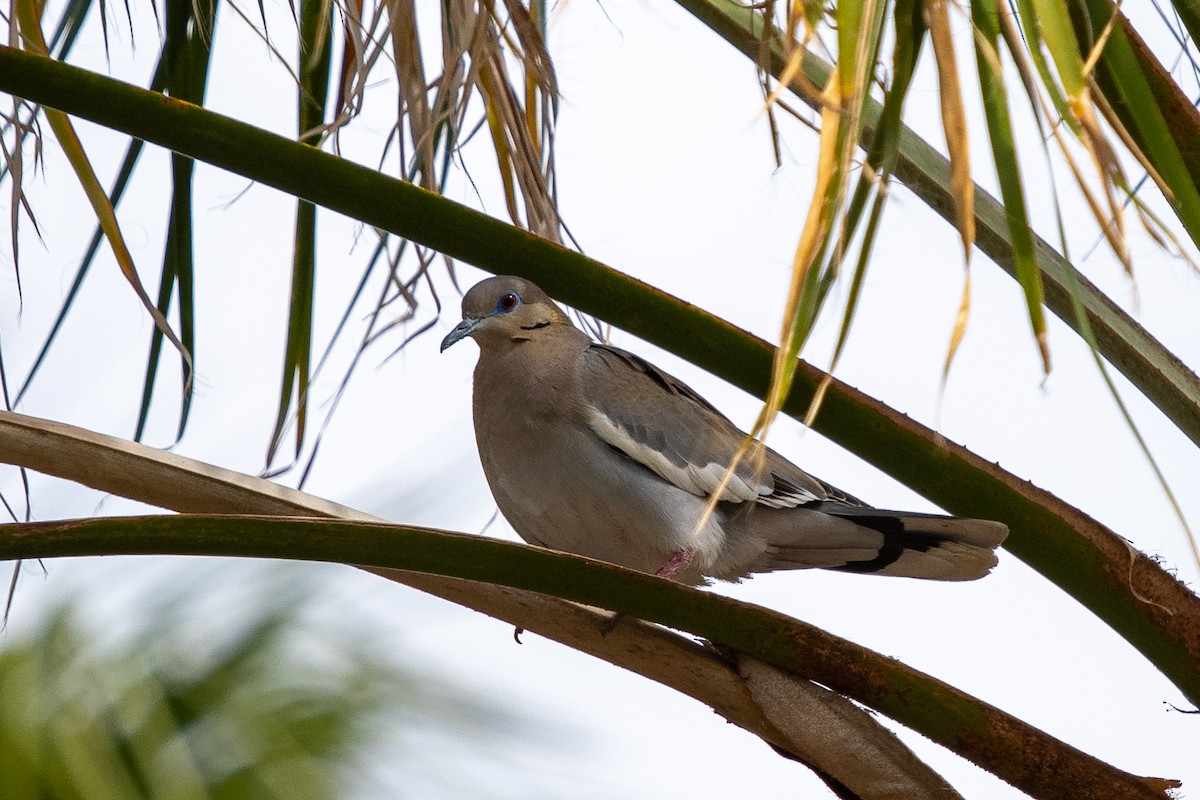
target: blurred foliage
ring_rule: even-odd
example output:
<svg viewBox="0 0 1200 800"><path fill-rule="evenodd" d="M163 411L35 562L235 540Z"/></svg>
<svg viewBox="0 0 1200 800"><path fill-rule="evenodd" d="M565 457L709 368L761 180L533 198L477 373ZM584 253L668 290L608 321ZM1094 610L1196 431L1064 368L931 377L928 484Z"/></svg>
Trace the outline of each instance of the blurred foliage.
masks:
<svg viewBox="0 0 1200 800"><path fill-rule="evenodd" d="M510 714L439 677L387 662L361 631L350 636L314 622L314 595L286 586L277 574L257 569L249 585L258 589L256 602L231 602L220 580L185 581L193 600L159 580L138 606L130 634L117 636L85 623L92 599L79 595L54 605L34 629L9 638L0 651L0 793L4 800L121 800L137 798L209 798L223 800L276 797L315 800L350 796L346 788L385 783L364 766L397 723L416 726L433 739L397 747L388 761L460 789L471 780L440 760L453 758L451 749L436 744L439 731L476 742L495 740L514 723ZM224 612L214 619L207 611L216 598ZM472 795L492 794L471 785Z"/></svg>

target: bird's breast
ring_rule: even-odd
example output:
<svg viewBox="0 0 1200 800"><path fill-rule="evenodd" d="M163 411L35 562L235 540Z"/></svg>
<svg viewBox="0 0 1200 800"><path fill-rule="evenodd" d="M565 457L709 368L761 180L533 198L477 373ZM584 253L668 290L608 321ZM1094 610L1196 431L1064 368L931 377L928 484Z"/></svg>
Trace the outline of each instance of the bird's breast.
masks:
<svg viewBox="0 0 1200 800"><path fill-rule="evenodd" d="M718 519L710 518L700 533L695 530L704 512L704 500L669 484L598 437L588 423L579 385L578 360L550 358L539 364L525 363L517 346L505 358L479 362L474 387L474 422L481 464L500 511L525 541L651 572L662 566L673 553L684 547L701 551L705 564L715 559L725 539Z"/></svg>

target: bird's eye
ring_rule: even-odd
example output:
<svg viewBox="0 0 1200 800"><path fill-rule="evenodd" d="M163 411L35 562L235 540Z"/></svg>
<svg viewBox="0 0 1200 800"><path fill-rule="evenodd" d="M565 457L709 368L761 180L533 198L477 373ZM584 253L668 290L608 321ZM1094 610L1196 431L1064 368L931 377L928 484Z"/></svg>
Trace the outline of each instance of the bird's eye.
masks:
<svg viewBox="0 0 1200 800"><path fill-rule="evenodd" d="M500 312L510 312L519 306L521 302L519 295L514 292L507 292L499 296L497 301L496 310Z"/></svg>

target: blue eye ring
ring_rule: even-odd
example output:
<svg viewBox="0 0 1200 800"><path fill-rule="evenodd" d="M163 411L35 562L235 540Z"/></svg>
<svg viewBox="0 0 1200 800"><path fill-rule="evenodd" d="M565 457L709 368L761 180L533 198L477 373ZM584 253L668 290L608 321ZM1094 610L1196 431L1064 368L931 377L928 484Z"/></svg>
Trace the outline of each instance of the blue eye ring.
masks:
<svg viewBox="0 0 1200 800"><path fill-rule="evenodd" d="M522 304L520 295L512 291L508 291L503 293L498 297L494 313L508 313L514 310Z"/></svg>

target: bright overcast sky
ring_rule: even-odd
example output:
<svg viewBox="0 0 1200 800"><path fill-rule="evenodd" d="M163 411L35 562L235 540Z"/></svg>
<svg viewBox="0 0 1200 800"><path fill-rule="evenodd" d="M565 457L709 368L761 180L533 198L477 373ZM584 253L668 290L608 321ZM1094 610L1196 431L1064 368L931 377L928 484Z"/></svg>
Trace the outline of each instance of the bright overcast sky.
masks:
<svg viewBox="0 0 1200 800"><path fill-rule="evenodd" d="M751 66L727 45L671 4L573 2L560 13L551 35L563 98L558 134L559 182L565 219L586 253L770 339L776 338L792 253L811 190L815 137L798 125L785 125L784 166L776 170ZM969 332L943 395L939 375L964 273L957 233L905 189L895 190L840 377L1084 510L1193 583L1200 577L1181 529L1078 338L1052 320L1053 373L1043 384L1016 284L977 252L973 261L974 303ZM813 572L766 575L719 591L793 615L935 675L1126 771L1200 783L1200 720L1172 710L1182 696L1114 632L1009 554L990 577L967 585ZM499 797L522 793L505 775L532 774L545 797L634 797L823 796L811 773L688 698L532 635L517 647L506 625L342 567L312 567L338 582L337 619L362 619L362 628L395 643L396 656L430 664L448 678L537 714L572 740L569 746L520 730L501 762L458 742L465 771L479 770ZM307 491L400 521L475 533L495 512L475 455L469 410L474 344L438 355L437 342L457 319L457 296L440 280L449 306L434 330L382 366L402 334L371 348L329 430ZM253 474L261 468L277 390L292 232L292 204L273 191L203 166L197 168L199 395L180 453ZM132 432L150 324L106 257L98 263L52 361L22 411L125 436ZM39 245L26 225L22 256L25 314L17 324L9 269L0 324L9 374L23 374L66 287L88 231L78 223L88 212L63 160L52 155L34 199L47 245ZM294 89L245 26L224 8L208 104L215 110L291 135ZM1142 238L1136 240L1138 319L1188 364L1200 365L1200 279ZM772 430L771 444L806 469L878 506L931 510L927 501L788 419ZM325 213L321 220L317 347L324 346L374 241L352 223ZM49 564L49 578L23 581L13 625L65 586L82 581L105 611L134 601L126 588L104 599L114 571L137 576L182 568L156 559ZM121 218L143 274L154 275L161 253L166 155L150 147ZM1136 393L1125 395L1192 522L1200 528L1200 454ZM758 401L625 333L614 331L614 342L651 358L692 385L743 426L753 422ZM381 75L367 97L369 116L343 137L344 154L374 165L394 111L394 82ZM968 797L1024 796L936 746L904 732L904 739ZM157 42L147 4L137 2L137 53L129 62L128 31L114 24L113 70L144 85ZM38 518L96 514L98 495L39 478L33 487ZM1088 276L1131 308L1132 286L1102 248L1083 264ZM502 216L494 169L481 149L467 153L484 210ZM931 75L913 94L911 124L940 146ZM152 444L171 440L174 377L160 386ZM1075 208L1067 219L1072 253L1081 257L1095 241L1094 227ZM827 318L804 354L817 365L827 364L837 323ZM1036 185L1030 202L1041 234L1053 239L1052 204ZM94 24L78 50L78 62L103 69L103 46ZM110 176L123 143L84 124L85 137L109 147L100 174ZM269 19L283 47L293 34L286 4L268 2ZM388 797L389 762L384 752L366 785ZM341 374L333 368L312 393L317 403L329 398ZM479 206L475 189L459 179L449 193ZM464 288L484 275L462 264L458 272ZM1024 156L1044 174L1041 157L1030 139ZM462 796L430 785L420 797ZM978 181L992 186L990 169L980 161ZM100 514L131 508L110 498ZM514 537L500 521L487 534ZM981 121L970 128L983 154Z"/></svg>

